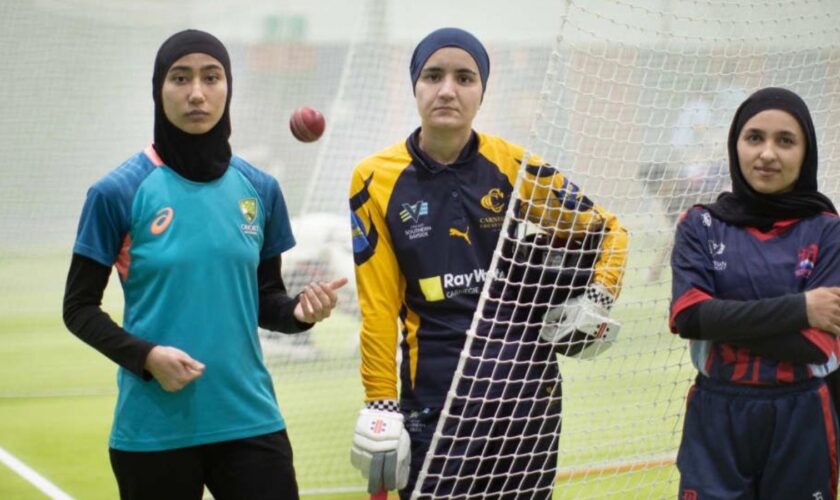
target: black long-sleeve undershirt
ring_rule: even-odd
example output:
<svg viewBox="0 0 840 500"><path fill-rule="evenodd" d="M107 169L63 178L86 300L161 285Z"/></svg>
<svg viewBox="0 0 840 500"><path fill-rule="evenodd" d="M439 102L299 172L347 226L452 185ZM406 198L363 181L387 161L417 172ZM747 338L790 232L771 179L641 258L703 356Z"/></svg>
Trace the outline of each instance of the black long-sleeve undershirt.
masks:
<svg viewBox="0 0 840 500"><path fill-rule="evenodd" d="M827 359L826 355L799 332L803 329L809 327L804 294L792 294L774 298L745 301L714 299L701 302L682 311L676 316L675 321L680 336L684 338L725 342L735 346L748 348L752 353L767 358L796 363L825 363Z"/></svg>
<svg viewBox="0 0 840 500"><path fill-rule="evenodd" d="M258 267L259 305L258 323L260 327L270 330L285 333L298 333L310 329L314 324L300 322L294 316L293 312L299 301L299 296L289 297L282 276L281 270L282 266L281 257L264 259Z"/></svg>
<svg viewBox="0 0 840 500"><path fill-rule="evenodd" d="M120 327L101 308L102 299L112 269L79 254L73 254L67 279L63 304L63 320L68 329L82 340L96 349L113 361L136 375L148 380L152 377L144 369L145 359L155 344L130 334Z"/></svg>
<svg viewBox="0 0 840 500"><path fill-rule="evenodd" d="M138 376L148 380L152 377L144 370L145 360L155 344L133 335L117 325L101 307L103 295L111 272L110 267L78 254L73 254L67 280L63 304L63 318L66 326L72 333L116 363ZM288 296L281 276L281 261L279 257L262 260L258 268L259 300L259 326L272 330L288 333L297 333L311 328L312 324L298 322L292 314L299 298Z"/></svg>

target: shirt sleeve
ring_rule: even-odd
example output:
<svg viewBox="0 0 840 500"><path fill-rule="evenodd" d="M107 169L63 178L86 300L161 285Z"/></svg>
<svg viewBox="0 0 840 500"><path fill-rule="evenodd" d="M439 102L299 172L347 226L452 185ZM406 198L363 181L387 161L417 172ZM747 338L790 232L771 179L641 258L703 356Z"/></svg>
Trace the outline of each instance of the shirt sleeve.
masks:
<svg viewBox="0 0 840 500"><path fill-rule="evenodd" d="M288 212L283 194L277 179L269 178L264 197L267 218L265 222L264 241L260 257L262 261L275 256L294 247L295 243Z"/></svg>
<svg viewBox="0 0 840 500"><path fill-rule="evenodd" d="M297 333L311 329L314 324L301 322L294 317L294 310L299 302L299 294L294 297L289 296L282 278L282 263L281 256L276 256L261 261L258 267L259 305L258 323L260 327L283 333Z"/></svg>
<svg viewBox="0 0 840 500"><path fill-rule="evenodd" d="M116 260L130 225L130 205L117 193L113 192L116 187L101 181L89 189L80 218L74 249L74 253L87 257L103 265L110 267Z"/></svg>
<svg viewBox="0 0 840 500"><path fill-rule="evenodd" d="M563 175L554 167L545 163L538 157L534 156L529 158L519 191L521 200L520 214L529 221L549 231L562 238L582 239L588 235L596 234L601 236L600 252L595 264L593 280L603 285L617 298L620 292L626 263L629 237L627 229L620 223L617 217L584 195L580 188Z"/></svg>
<svg viewBox="0 0 840 500"><path fill-rule="evenodd" d="M374 175L373 171L364 178L358 167L351 178L350 200L352 235L357 291L362 320L360 335L361 361L361 375L366 401L398 399L397 378L398 316L405 290L405 280L400 270L387 227L383 208L372 199L370 190Z"/></svg>
<svg viewBox="0 0 840 500"><path fill-rule="evenodd" d="M715 295L715 285L713 271L713 264L710 257L706 252L701 238L696 233L698 224L699 209L691 209L678 224L671 257L672 279L672 299L670 308L669 323L672 333L678 333L678 327L675 319L682 311L699 303L712 299Z"/></svg>
<svg viewBox="0 0 840 500"><path fill-rule="evenodd" d="M72 333L119 365L145 380L151 380L151 375L144 370L145 360L155 344L130 334L114 322L101 308L102 299L112 267L100 263L79 254L74 253L68 274L63 304L63 318L66 326Z"/></svg>
<svg viewBox="0 0 840 500"><path fill-rule="evenodd" d="M813 270L806 284L805 291L812 290L822 287L833 287L840 286L840 218L835 217L826 227L819 240L819 244L814 244L804 249L803 260L808 259L815 260ZM828 356L832 356L836 359L840 359L840 338L832 334L816 328L808 327L801 332L807 339L819 348Z"/></svg>

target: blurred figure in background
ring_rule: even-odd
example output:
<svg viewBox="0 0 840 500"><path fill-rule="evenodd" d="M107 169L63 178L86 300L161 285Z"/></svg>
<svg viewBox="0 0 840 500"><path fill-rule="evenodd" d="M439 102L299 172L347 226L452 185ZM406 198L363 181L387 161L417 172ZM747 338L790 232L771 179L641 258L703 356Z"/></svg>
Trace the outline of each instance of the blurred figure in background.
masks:
<svg viewBox="0 0 840 500"><path fill-rule="evenodd" d="M712 94L702 94L688 100L683 106L670 131L669 147L654 161L641 165L637 175L641 181L646 195L659 201L669 226L675 225L679 216L694 204L712 202L718 194L729 187L728 164L725 156L719 154L725 141L731 111L747 96L743 90L734 86L728 86ZM647 278L649 282L657 282L667 265L673 242L671 235L669 240L660 246L648 269Z"/></svg>

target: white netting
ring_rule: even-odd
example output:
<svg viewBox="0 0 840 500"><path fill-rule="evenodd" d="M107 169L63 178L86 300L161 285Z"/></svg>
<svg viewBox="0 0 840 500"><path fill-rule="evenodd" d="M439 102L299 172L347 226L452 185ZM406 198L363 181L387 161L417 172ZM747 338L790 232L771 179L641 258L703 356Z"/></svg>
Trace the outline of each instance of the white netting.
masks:
<svg viewBox="0 0 840 500"><path fill-rule="evenodd" d="M678 476L673 461L680 436L685 394L694 374L682 340L668 333L667 318L670 295L668 257L677 215L693 204L710 201L729 184L725 142L730 120L739 103L756 88L783 85L801 94L809 104L818 130L822 191L835 197L838 177L832 168L839 155L840 31L836 26L840 5L835 2L746 2L708 1L568 1L556 45L552 53L532 134L526 146L580 186L588 196L620 217L632 236L622 295L611 315L623 324L618 341L591 361L553 354L537 337L546 308L569 293L574 279L540 264L547 258L579 259L579 247L540 236L523 239L521 231L512 231L500 242L488 280L437 432L414 497L431 498L456 490L455 498L542 498L540 474L525 470L549 471L555 480L553 498L669 498L675 495ZM507 223L524 226L529 214L510 209ZM547 457L559 442L558 470ZM535 180L524 169L520 174L520 187ZM547 202L541 197L518 200L532 206ZM588 279L589 262L582 263L577 275ZM551 381L559 381L558 368L563 380L562 397ZM539 177L550 180L551 173L544 168ZM558 413L562 398L562 434Z"/></svg>
<svg viewBox="0 0 840 500"><path fill-rule="evenodd" d="M0 446L15 452L34 442L51 441L50 453L32 452L33 459L58 485L83 498L116 496L104 448L108 422L61 427L62 417L91 397L114 398L113 369L64 330L60 317L63 286L84 192L92 183L152 140L151 73L155 52L167 35L189 26L208 30L225 41L233 60L233 150L274 175L281 181L300 245L284 257L284 273L292 292L310 280L351 274L347 196L350 170L361 158L407 136L418 123L408 77L408 62L415 43L426 33L443 26L463 26L484 41L492 58L491 77L475 128L525 145L569 176L591 198L618 215L632 234L624 291L612 315L624 324L617 344L590 363L561 357L557 364L564 377L562 435L552 435L554 422L537 415L529 417L549 441L559 439L560 453L555 496L565 498L673 497L675 474L671 461L678 441L684 395L692 373L683 343L666 332L668 294L667 253L676 213L726 185L724 134L735 106L749 92L765 85L785 85L802 94L813 111L820 141L821 186L830 196L838 193L837 178L831 169L838 159L840 94L839 5L833 0L762 1L680 0L387 1L198 1L9 0L0 3L0 42L5 74L0 89L0 283L0 339L7 350L0 372L0 411L8 400L41 414L39 401L69 399L67 410L32 431L0 432ZM261 335L281 407L287 419L302 492L336 495L341 491L362 491L365 483L350 466L347 452L362 393L358 372L358 317L351 283L338 313L305 336ZM328 118L326 135L314 144L296 143L288 130L288 115L299 105L315 106ZM121 296L115 281L106 295L106 309L120 317ZM72 460L47 460L63 447L73 450ZM35 375L25 362L35 351L41 364ZM81 469L71 468L79 456L95 457ZM533 450L517 446L512 453L529 460Z"/></svg>
<svg viewBox="0 0 840 500"><path fill-rule="evenodd" d="M155 53L163 40L176 31L191 27L215 33L229 48L233 65L232 142L234 152L279 178L292 216L298 246L284 256L284 277L293 293L309 280L353 275L347 200L350 171L361 158L407 136L419 124L407 72L412 48L425 34L441 26L461 26L481 36L493 55L493 72L478 126L523 143L533 118L561 7L542 0L523 2L524 10L502 1L433 2L308 0L249 1L215 0L105 2L97 0L13 0L0 2L0 47L5 67L0 92L0 152L5 160L0 172L0 334L4 347L0 381L0 446L17 454L69 493L82 498L115 498L116 490L105 449L115 389L113 365L67 332L61 321L61 300L78 218L88 186L152 141L151 78ZM341 492L362 492L365 483L350 465L348 453L354 424L363 396L358 370L358 315L352 283L343 292L340 310L307 335L289 336L260 332L267 363L274 376L278 400L288 424L301 491L333 498ZM328 128L319 142L297 143L288 130L288 115L300 105L314 106L325 114ZM63 405L48 424L18 432L21 421L8 428L2 418L11 407L50 418L38 404ZM123 294L115 278L106 292L105 309L120 320ZM62 416L88 407L96 418L71 425ZM38 374L23 361L38 353ZM52 440L49 453L40 451L35 444ZM59 449L77 450L69 460Z"/></svg>

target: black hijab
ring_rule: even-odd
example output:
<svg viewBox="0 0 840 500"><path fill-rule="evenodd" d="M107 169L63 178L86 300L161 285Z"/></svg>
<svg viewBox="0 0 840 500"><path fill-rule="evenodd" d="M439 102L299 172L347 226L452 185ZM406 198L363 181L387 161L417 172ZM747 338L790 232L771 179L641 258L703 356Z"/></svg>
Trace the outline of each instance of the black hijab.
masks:
<svg viewBox="0 0 840 500"><path fill-rule="evenodd" d="M818 191L817 180L818 158L815 128L807 105L797 94L786 89L769 87L756 91L741 104L734 116L728 138L729 167L732 184L732 192L723 192L715 202L705 206L715 217L733 225L755 227L763 231L769 231L775 222L787 219L804 218L825 212L838 213L830 199ZM737 144L742 128L750 118L767 109L775 109L787 112L797 120L805 135L807 143L800 174L791 192L772 194L760 194L750 186L743 176L738 159Z"/></svg>
<svg viewBox="0 0 840 500"><path fill-rule="evenodd" d="M163 43L158 51L155 61L153 77L153 97L155 105L154 147L164 163L182 176L193 181L205 182L219 178L224 174L229 164L232 153L228 140L231 133L230 115L229 111L232 92L232 80L230 58L224 45L211 34L196 30L186 30L174 34ZM210 130L203 134L190 134L181 130L171 123L165 115L161 96L163 83L170 67L180 58L190 53L204 53L216 59L223 65L227 82L227 94L224 112L218 123Z"/></svg>

